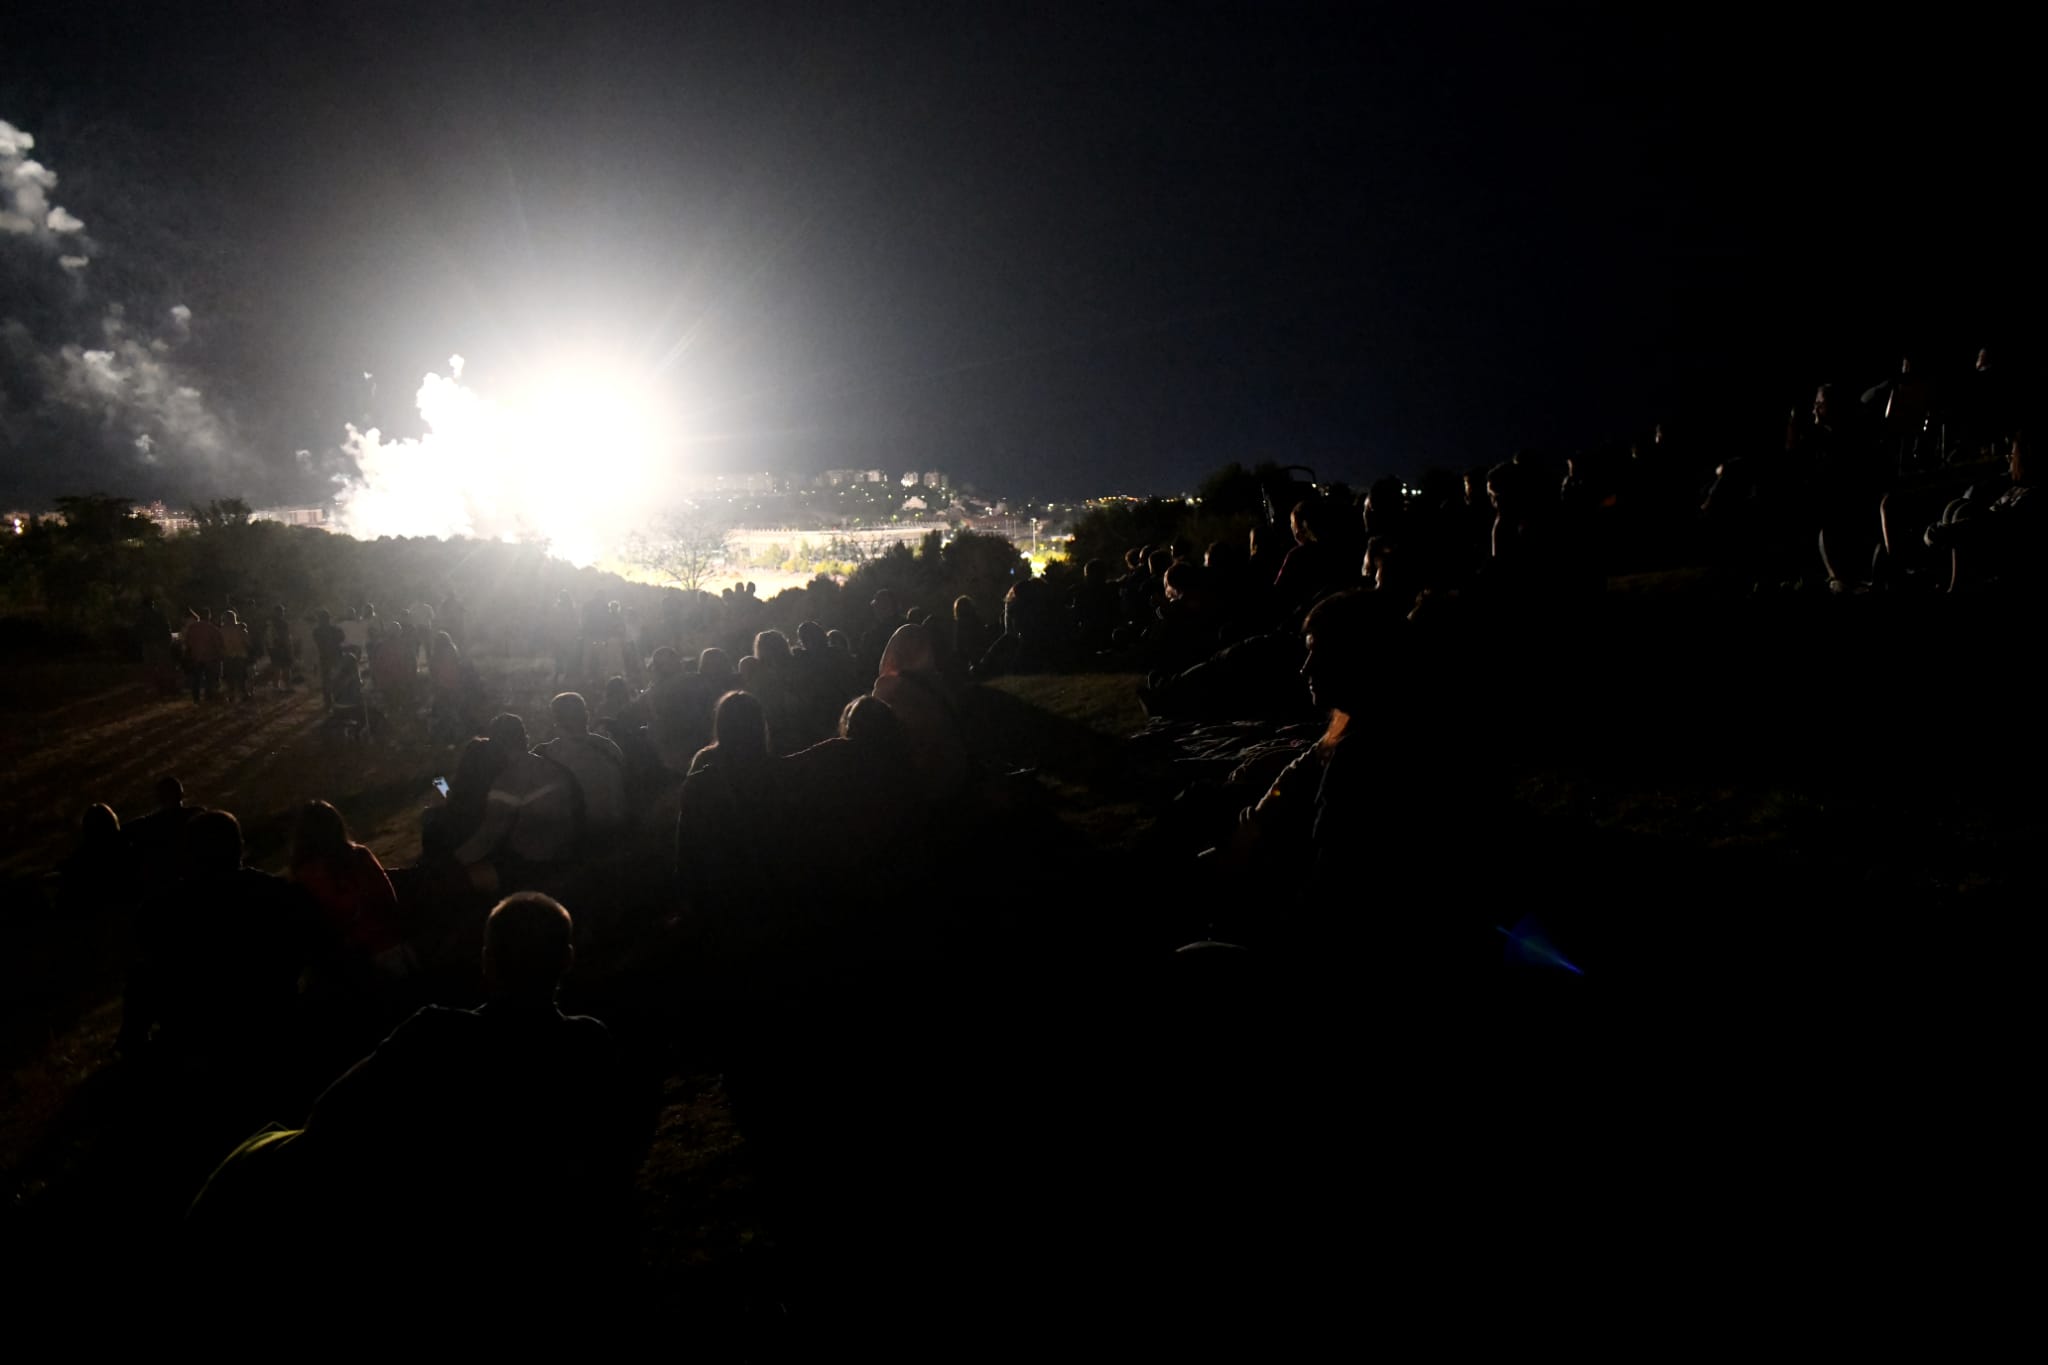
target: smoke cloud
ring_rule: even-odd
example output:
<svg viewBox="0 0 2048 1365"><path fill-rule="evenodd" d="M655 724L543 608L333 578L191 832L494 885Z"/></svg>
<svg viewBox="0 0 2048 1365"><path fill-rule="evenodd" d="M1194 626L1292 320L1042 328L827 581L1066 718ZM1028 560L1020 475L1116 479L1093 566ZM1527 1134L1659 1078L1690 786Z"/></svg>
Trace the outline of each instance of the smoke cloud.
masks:
<svg viewBox="0 0 2048 1365"><path fill-rule="evenodd" d="M81 217L53 200L59 176L31 155L37 140L10 122L0 120L0 499L32 498L96 489L137 497L200 498L232 492L259 498L269 491L273 474L238 440L233 422L188 354L194 340L195 312L182 300L109 299L93 282L92 259L100 254ZM146 273L127 288L147 289Z"/></svg>
<svg viewBox="0 0 2048 1365"><path fill-rule="evenodd" d="M227 424L207 405L203 391L167 355L171 346L161 337L145 340L134 335L117 306L102 319L103 345L91 348L72 343L58 348L55 376L59 396L110 432L130 434L145 465L161 462L160 451L218 466L234 458L234 445Z"/></svg>
<svg viewBox="0 0 2048 1365"><path fill-rule="evenodd" d="M84 223L63 207L51 204L49 196L59 183L56 174L28 155L35 145L34 137L4 120L0 120L0 233L34 238L52 242L58 237L75 237L83 233ZM62 258L63 269L74 271L85 267L86 257L73 251Z"/></svg>
<svg viewBox="0 0 2048 1365"><path fill-rule="evenodd" d="M575 371L558 386L501 401L463 383L464 357L453 355L446 374L427 373L416 393L416 404L427 431L416 439L387 440L378 429L347 426L342 451L356 471L337 480L337 528L358 536L462 536L547 544L554 554L583 566L603 561L672 499L675 463L658 418L629 385L601 371Z"/></svg>

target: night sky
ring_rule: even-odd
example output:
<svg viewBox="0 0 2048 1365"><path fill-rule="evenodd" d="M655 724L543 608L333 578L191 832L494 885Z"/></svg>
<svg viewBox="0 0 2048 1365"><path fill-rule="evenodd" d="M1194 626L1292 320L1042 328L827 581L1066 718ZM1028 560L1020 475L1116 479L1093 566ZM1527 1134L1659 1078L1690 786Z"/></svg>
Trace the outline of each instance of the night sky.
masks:
<svg viewBox="0 0 2048 1365"><path fill-rule="evenodd" d="M0 504L30 504L83 487L179 499L240 492L259 501L313 495L340 468L343 423L410 432L419 377L460 351L475 383L502 386L571 349L659 383L707 468L937 467L1007 492L1177 491L1228 459L1300 462L1348 479L1499 460L1518 447L1624 442L1660 419L1705 440L1771 440L1820 378L1867 387L1907 348L1958 367L1982 344L2027 345L2038 305L2034 73L2014 32L1922 12L1906 24L1795 19L1779 9L1161 6L442 4L66 4L14 5L0 24L0 118L26 133L83 233L0 232ZM115 335L134 346L117 395L81 393L77 357ZM58 264L84 238L89 266Z"/></svg>

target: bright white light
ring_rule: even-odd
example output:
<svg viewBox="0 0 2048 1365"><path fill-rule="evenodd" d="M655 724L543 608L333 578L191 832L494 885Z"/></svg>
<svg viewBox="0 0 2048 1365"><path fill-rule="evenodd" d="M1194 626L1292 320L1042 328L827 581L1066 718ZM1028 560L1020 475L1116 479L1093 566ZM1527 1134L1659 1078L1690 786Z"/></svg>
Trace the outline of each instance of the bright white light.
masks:
<svg viewBox="0 0 2048 1365"><path fill-rule="evenodd" d="M428 432L416 440L386 441L378 430L349 427L342 448L356 460L360 478L347 482L338 498L338 527L354 535L470 536L509 540L546 540L555 554L578 564L595 564L612 553L627 534L645 524L671 500L678 440L661 395L620 368L577 356L537 367L530 379L502 394L487 394L462 382L464 358L452 356L447 376L429 372L415 396Z"/></svg>

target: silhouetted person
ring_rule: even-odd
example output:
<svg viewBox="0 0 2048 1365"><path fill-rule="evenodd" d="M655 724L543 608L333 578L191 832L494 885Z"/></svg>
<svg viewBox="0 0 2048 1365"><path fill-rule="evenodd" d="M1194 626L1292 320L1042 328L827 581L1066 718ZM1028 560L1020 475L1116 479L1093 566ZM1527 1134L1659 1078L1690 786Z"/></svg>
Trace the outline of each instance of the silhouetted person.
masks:
<svg viewBox="0 0 2048 1365"><path fill-rule="evenodd" d="M779 631L769 630L757 633L754 639L752 657L754 661L746 687L761 699L777 753L785 753L817 738L803 722L800 704L795 691L791 650L786 637Z"/></svg>
<svg viewBox="0 0 2048 1365"><path fill-rule="evenodd" d="M708 739L708 732L702 724L694 693L699 684L696 674L687 671L675 648L664 645L654 651L649 662L653 680L645 700L649 715L649 736L664 768L677 775L683 775L694 752Z"/></svg>
<svg viewBox="0 0 2048 1365"><path fill-rule="evenodd" d="M283 603L277 603L264 627L264 648L269 660L272 690L282 691L290 689L293 646L291 626Z"/></svg>
<svg viewBox="0 0 2048 1365"><path fill-rule="evenodd" d="M804 621L798 628L799 645L791 653L793 685L797 706L802 718L801 735L809 741L832 734L845 703L858 691L848 660L839 652L832 650L826 630L818 621Z"/></svg>
<svg viewBox="0 0 2048 1365"><path fill-rule="evenodd" d="M525 750L510 758L490 787L483 820L477 830L454 851L457 862L473 869L483 884L501 887L531 886L555 877L577 851L580 796L574 776L565 766ZM508 741L525 739L524 725L517 717L502 716L492 722L493 743L501 734Z"/></svg>
<svg viewBox="0 0 2048 1365"><path fill-rule="evenodd" d="M1411 718L1436 692L1410 622L1380 613L1368 592L1353 590L1326 598L1310 611L1302 629L1309 650L1302 667L1315 706L1328 712L1328 725L1316 745L1287 768L1255 806L1243 813L1234 853L1261 856L1269 869L1290 877L1293 920L1238 926L1312 956L1342 948L1378 953L1390 981L1410 971L1419 979L1470 965L1463 953L1473 940L1447 892L1453 883L1440 846L1458 826L1463 775L1436 750Z"/></svg>
<svg viewBox="0 0 2048 1365"><path fill-rule="evenodd" d="M845 886L856 896L881 884L921 808L907 737L892 708L875 696L856 698L843 709L838 734L779 761L784 815L792 828L806 831L807 869L820 885Z"/></svg>
<svg viewBox="0 0 2048 1365"><path fill-rule="evenodd" d="M594 1288L622 1274L632 1240L624 1205L638 1141L615 1047L605 1027L590 1017L563 1015L554 1000L574 962L573 924L566 909L544 894L524 893L500 900L485 923L482 967L487 1001L473 1010L430 1006L416 1013L320 1096L302 1130L267 1133L244 1144L219 1168L195 1204L188 1224L202 1255L235 1255L290 1239L295 1247L279 1282L324 1301L373 1261L437 1297L459 1285L464 1306L544 1267L550 1295L570 1285Z"/></svg>
<svg viewBox="0 0 2048 1365"><path fill-rule="evenodd" d="M318 956L323 937L310 898L286 880L244 866L240 824L226 811L205 811L189 821L181 839L181 877L145 904L138 919L143 955L125 1001L121 1034L123 1051L135 1052L147 1044L183 1060L203 1061L233 1070L262 1067L289 1038L300 975Z"/></svg>
<svg viewBox="0 0 2048 1365"><path fill-rule="evenodd" d="M740 681L727 651L712 646L700 652L695 673L688 675L689 712L687 729L677 738L688 749L678 770L686 774L697 752L711 741L714 709L719 698L739 685Z"/></svg>
<svg viewBox="0 0 2048 1365"><path fill-rule="evenodd" d="M1982 509L1928 526L1922 538L1930 549L1951 552L1953 559L1951 590L1996 584L2007 589L2039 590L2048 564L2048 503L2033 493L2025 433L2013 437L2008 458L2010 486Z"/></svg>
<svg viewBox="0 0 2048 1365"><path fill-rule="evenodd" d="M896 631L885 650L873 695L888 704L903 732L911 766L922 795L930 801L944 801L957 795L965 787L969 774L969 757L958 704L938 670L935 641L930 627L906 625Z"/></svg>
<svg viewBox="0 0 2048 1365"><path fill-rule="evenodd" d="M308 892L338 941L386 976L403 976L412 966L405 949L398 902L388 875L372 850L351 840L344 818L332 804L316 800L302 805L294 831L289 862L289 878Z"/></svg>
<svg viewBox="0 0 2048 1365"><path fill-rule="evenodd" d="M1208 571L1192 561L1177 561L1165 574L1165 601L1159 609L1157 623L1147 637L1147 659L1154 671L1174 674L1210 657L1221 647L1222 617L1218 602L1210 590Z"/></svg>
<svg viewBox="0 0 2048 1365"><path fill-rule="evenodd" d="M343 645L331 678L331 715L351 738L367 737L373 730L373 713L365 693L360 655L355 645Z"/></svg>
<svg viewBox="0 0 2048 1365"><path fill-rule="evenodd" d="M971 596L962 595L953 602L948 656L942 659L942 670L950 677L963 681L969 676L974 665L984 656L994 637L977 604Z"/></svg>
<svg viewBox="0 0 2048 1365"><path fill-rule="evenodd" d="M123 831L138 874L154 887L167 882L178 874L182 839L186 826L203 811L202 807L186 804L181 782L175 777L165 776L155 784L156 809L149 814L129 822Z"/></svg>
<svg viewBox="0 0 2048 1365"><path fill-rule="evenodd" d="M650 734L651 701L647 695L636 696L624 676L607 679L602 716L593 728L618 747L623 759L626 810L630 819L651 804L663 782L663 765ZM673 650L668 651L669 660L674 660Z"/></svg>
<svg viewBox="0 0 2048 1365"><path fill-rule="evenodd" d="M1295 544L1288 552L1274 580L1275 590L1281 604L1289 610L1301 608L1341 583L1350 575L1347 568L1335 562L1333 551L1323 543L1322 521L1330 512L1320 501L1304 499L1291 510L1289 521Z"/></svg>
<svg viewBox="0 0 2048 1365"><path fill-rule="evenodd" d="M322 609L317 612L317 623L310 634L315 650L315 660L319 671L323 703L331 707L333 703L333 678L341 658L341 652L346 642L345 633L333 620L329 611Z"/></svg>
<svg viewBox="0 0 2048 1365"><path fill-rule="evenodd" d="M190 614L184 633L184 652L194 704L213 699L218 691L224 654L224 644L221 628L213 622L211 608L202 608Z"/></svg>
<svg viewBox="0 0 2048 1365"><path fill-rule="evenodd" d="M770 736L760 699L740 690L723 695L716 706L712 742L694 757L681 796L677 830L677 871L687 914L697 921L698 927L719 936L729 928L743 894L774 876L769 849L785 833L778 828Z"/></svg>
<svg viewBox="0 0 2048 1365"><path fill-rule="evenodd" d="M624 756L613 741L590 730L587 703L579 693L567 692L556 695L550 702L550 714L557 730L557 738L535 747L534 754L559 766L574 777L581 813L577 839L609 837L626 823L628 814L625 793Z"/></svg>
<svg viewBox="0 0 2048 1365"><path fill-rule="evenodd" d="M131 841L125 837L118 816L108 805L96 803L88 806L81 816L79 842L74 851L59 866L58 904L67 916L98 915L130 905L136 894L136 859Z"/></svg>
<svg viewBox="0 0 2048 1365"><path fill-rule="evenodd" d="M507 766L529 750L528 737L521 717L502 712L490 720L486 735L472 738L462 747L450 784L445 807L428 812L428 828L433 832L423 837L423 849L448 856L480 830L488 809L490 791Z"/></svg>
<svg viewBox="0 0 2048 1365"><path fill-rule="evenodd" d="M249 676L253 655L258 652L252 643L249 629L234 611L224 612L220 627L225 694L229 699L246 702L250 700Z"/></svg>

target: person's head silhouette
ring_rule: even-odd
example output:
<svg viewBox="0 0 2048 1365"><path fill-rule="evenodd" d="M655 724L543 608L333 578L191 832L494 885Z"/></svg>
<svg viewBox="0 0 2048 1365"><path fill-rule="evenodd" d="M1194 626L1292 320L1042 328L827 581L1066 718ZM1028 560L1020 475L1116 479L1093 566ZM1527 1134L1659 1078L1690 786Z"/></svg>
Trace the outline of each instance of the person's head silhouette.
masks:
<svg viewBox="0 0 2048 1365"><path fill-rule="evenodd" d="M562 980L574 964L573 922L567 910L553 898L537 892L522 892L501 900L488 915L481 966L487 991L493 1000L507 1004L551 1004Z"/></svg>
<svg viewBox="0 0 2048 1365"><path fill-rule="evenodd" d="M511 713L500 713L493 717L487 728L487 737L491 743L517 751L525 751L528 747L528 736L522 717Z"/></svg>
<svg viewBox="0 0 2048 1365"><path fill-rule="evenodd" d="M766 713L758 697L746 691L731 691L723 695L717 704L714 716L714 742L723 758L730 761L766 760L769 746Z"/></svg>
<svg viewBox="0 0 2048 1365"><path fill-rule="evenodd" d="M559 733L565 735L580 735L588 732L589 722L587 703L580 693L564 692L553 697L550 703L550 714Z"/></svg>
<svg viewBox="0 0 2048 1365"><path fill-rule="evenodd" d="M183 860L188 874L195 877L216 877L235 872L241 865L243 857L242 833L235 817L226 811L209 810L193 818L184 833Z"/></svg>

